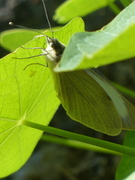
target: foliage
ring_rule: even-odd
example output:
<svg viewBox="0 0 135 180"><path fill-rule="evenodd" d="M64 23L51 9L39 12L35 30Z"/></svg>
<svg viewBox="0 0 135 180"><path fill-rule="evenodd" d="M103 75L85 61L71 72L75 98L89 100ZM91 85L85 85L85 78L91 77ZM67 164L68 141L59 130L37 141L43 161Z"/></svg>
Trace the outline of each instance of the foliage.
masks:
<svg viewBox="0 0 135 180"><path fill-rule="evenodd" d="M0 133L1 150L0 157L1 161L0 170L0 178L4 177L18 170L28 159L46 127L60 104L56 97L49 69L41 66L31 66L23 70L29 63L40 63L45 64L44 57L38 57L30 59L14 59L17 58L24 58L41 54L41 50L29 49L25 49L20 47L12 53L1 59L0 64L0 88L1 86L0 95ZM134 2L122 11L114 20L101 30L93 33L84 32L84 23L80 18L76 18L67 25L55 32L54 36L60 41L68 46L62 58L59 68L57 66L56 71L63 71L95 67L115 62L135 56L134 36L135 22L135 2ZM129 155L135 156L135 150L128 147L134 148L134 142L131 146L131 140L133 143L134 132L129 132L124 145L117 149L117 145L110 143L106 146L106 142L97 141L93 139L93 144L90 138L70 134L66 134L66 132L62 132L61 137L71 138L80 142L80 146L85 148L89 146L89 142L94 145L111 150L116 152L125 154L119 167L117 173L117 180L124 178L120 174L122 173L126 163L133 165L134 159L129 157ZM19 30L5 31L1 35L2 40L1 45L6 48L12 51L18 47L21 46L29 48L32 47L43 47L45 43L45 37L36 37L31 41L24 45L22 45L31 39L28 39L34 37L37 33ZM67 7L63 7L65 13L67 17L58 17L59 11L58 9L55 18L60 19L60 21L65 22L77 15L76 14L71 17L64 8L68 8L69 3L78 3L74 5L76 6L82 7L81 0L71 0L66 3L68 3ZM95 8L86 11L79 15L84 15L97 9L107 5L104 0L98 0L103 3L103 4ZM124 169L125 173L124 179L127 179L134 170L129 165L128 168ZM13 36L19 37L20 42L13 42ZM55 130L50 131L53 134L58 134ZM40 123L44 128L37 127ZM60 9L60 13L64 12ZM48 31L46 35L50 35ZM34 124L26 123L30 122ZM82 142L86 144L81 144Z"/></svg>

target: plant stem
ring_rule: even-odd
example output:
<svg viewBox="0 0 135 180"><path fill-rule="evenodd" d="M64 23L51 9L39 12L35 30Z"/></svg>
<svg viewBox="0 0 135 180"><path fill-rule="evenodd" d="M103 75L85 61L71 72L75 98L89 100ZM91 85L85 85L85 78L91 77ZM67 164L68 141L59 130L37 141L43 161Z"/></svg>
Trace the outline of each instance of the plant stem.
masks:
<svg viewBox="0 0 135 180"><path fill-rule="evenodd" d="M120 1L124 7L127 7L131 2L132 1L126 0L120 0Z"/></svg>
<svg viewBox="0 0 135 180"><path fill-rule="evenodd" d="M112 2L109 2L108 0L108 5L110 8L116 15L120 13L122 11L118 8L119 7Z"/></svg>
<svg viewBox="0 0 135 180"><path fill-rule="evenodd" d="M114 151L103 148L88 144L74 140L62 138L60 137L58 137L51 135L44 134L41 138L41 140L49 142L51 142L67 146L76 148L86 150L96 151L97 152L110 154L117 155L121 156L123 154L119 153L118 153Z"/></svg>
<svg viewBox="0 0 135 180"><path fill-rule="evenodd" d="M113 143L102 140L97 139L95 138L89 137L82 135L66 131L51 127L42 125L40 124L35 123L28 121L27 122L26 120L21 123L24 125L29 126L29 127L38 129L42 131L43 131L56 135L70 139L78 141L89 144L93 145L107 149L118 152L119 153L125 154L131 156L135 156L135 149L127 147L127 146L120 145Z"/></svg>
<svg viewBox="0 0 135 180"><path fill-rule="evenodd" d="M112 82L120 91L129 96L135 98L135 91L129 89L125 87L120 85L113 82Z"/></svg>

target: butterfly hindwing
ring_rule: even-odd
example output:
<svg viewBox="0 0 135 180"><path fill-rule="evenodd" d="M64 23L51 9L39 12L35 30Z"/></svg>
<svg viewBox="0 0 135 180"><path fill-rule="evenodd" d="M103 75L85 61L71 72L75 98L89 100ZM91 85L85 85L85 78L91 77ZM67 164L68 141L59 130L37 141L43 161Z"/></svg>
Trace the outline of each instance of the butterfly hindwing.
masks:
<svg viewBox="0 0 135 180"><path fill-rule="evenodd" d="M68 72L56 74L55 75L54 77L55 87L58 97L60 100L68 115L73 119L89 127L101 132L112 135L116 135L119 134L122 128L122 125L120 117L115 108L113 103L111 99L100 85L90 76L84 71L76 71L72 72Z"/></svg>

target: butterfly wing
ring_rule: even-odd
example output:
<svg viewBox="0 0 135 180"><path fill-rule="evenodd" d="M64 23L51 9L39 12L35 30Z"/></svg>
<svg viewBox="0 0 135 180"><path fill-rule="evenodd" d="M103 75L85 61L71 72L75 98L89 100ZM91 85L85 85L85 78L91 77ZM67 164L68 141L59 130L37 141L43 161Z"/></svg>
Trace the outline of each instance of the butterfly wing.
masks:
<svg viewBox="0 0 135 180"><path fill-rule="evenodd" d="M121 93L114 85L110 83L110 81L103 76L99 71L95 70L85 70L86 72L87 73L95 79L95 80L104 90L109 96L111 98L118 113L121 118L122 122L122 129L124 129L135 130L135 106L124 96Z"/></svg>
<svg viewBox="0 0 135 180"><path fill-rule="evenodd" d="M135 129L135 107L112 85L104 78L100 75L94 71L90 69L91 70L78 71L54 74L55 90L56 88L57 95L66 111L69 116L73 119L91 128L109 135L115 135L119 134L122 128L130 129L133 128Z"/></svg>

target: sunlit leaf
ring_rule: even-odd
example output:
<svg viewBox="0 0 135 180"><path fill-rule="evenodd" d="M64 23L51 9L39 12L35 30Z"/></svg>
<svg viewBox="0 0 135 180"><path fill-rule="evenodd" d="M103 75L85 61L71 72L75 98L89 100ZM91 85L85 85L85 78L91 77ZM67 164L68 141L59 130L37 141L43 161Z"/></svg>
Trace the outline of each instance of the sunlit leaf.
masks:
<svg viewBox="0 0 135 180"><path fill-rule="evenodd" d="M76 17L79 16L83 17L84 16L90 13L106 6L110 3L116 1L114 0L107 0L109 1L105 0L85 0L85 3L84 0L69 0L67 1L66 1L62 4L59 6L55 12L54 19L60 23L66 23L71 20L71 19Z"/></svg>
<svg viewBox="0 0 135 180"><path fill-rule="evenodd" d="M129 58L130 58L135 56L135 48L134 44L135 34L135 3L134 1L131 5L126 8L110 23L102 29L99 31L90 33L88 32L78 33L76 34L72 37L70 42L63 55L59 65L57 68L57 71L69 71L77 69L83 69L92 67L96 67L112 63Z"/></svg>
<svg viewBox="0 0 135 180"><path fill-rule="evenodd" d="M39 124L48 125L52 118L59 105L59 102L56 96L53 85L52 80L49 69L42 66L36 65L32 65L23 70L28 64L37 62L39 63L46 64L44 56L34 58L26 59L13 59L16 58L24 58L40 54L42 53L40 49L30 49L18 48L15 52L8 55L0 60L0 125L0 178L4 177L16 171L27 161L36 145L42 134L42 131L23 126L21 122L25 120L35 122ZM63 43L67 43L71 35L82 30L84 26L82 21L79 17L70 23L59 31L55 32L55 37L59 38ZM39 47L43 48L45 44L45 36L43 37L38 37L33 40L24 46L26 47ZM75 23L77 27L72 28Z"/></svg>

